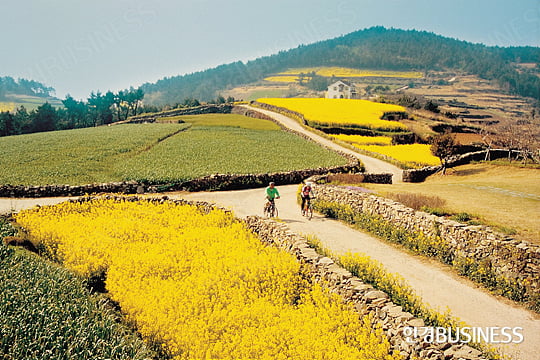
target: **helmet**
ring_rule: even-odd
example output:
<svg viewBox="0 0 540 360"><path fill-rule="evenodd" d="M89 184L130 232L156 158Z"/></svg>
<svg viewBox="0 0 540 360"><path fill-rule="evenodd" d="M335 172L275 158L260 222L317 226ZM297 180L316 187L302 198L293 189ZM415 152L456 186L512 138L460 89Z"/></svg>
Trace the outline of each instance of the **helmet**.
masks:
<svg viewBox="0 0 540 360"><path fill-rule="evenodd" d="M276 184L274 182L270 182L269 185L271 186Z"/></svg>
<svg viewBox="0 0 540 360"><path fill-rule="evenodd" d="M312 187L312 182L308 182L307 181L306 186Z"/></svg>

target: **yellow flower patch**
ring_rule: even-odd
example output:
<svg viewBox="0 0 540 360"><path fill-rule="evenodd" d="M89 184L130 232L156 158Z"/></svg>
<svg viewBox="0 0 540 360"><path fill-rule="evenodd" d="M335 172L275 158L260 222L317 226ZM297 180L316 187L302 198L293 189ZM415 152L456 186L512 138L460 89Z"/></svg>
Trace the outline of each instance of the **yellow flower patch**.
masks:
<svg viewBox="0 0 540 360"><path fill-rule="evenodd" d="M106 287L111 297L134 322L145 339L159 339L176 359L399 359L399 355L389 355L389 345L382 332L372 330L368 319L363 320L335 295L331 295L319 286L308 283L301 274L301 266L292 255L276 248L266 246L230 214L216 209L205 215L196 206L144 201L130 202L103 199L80 203L68 203L19 212L17 219L35 241L41 242L68 267L86 276L106 272Z"/></svg>

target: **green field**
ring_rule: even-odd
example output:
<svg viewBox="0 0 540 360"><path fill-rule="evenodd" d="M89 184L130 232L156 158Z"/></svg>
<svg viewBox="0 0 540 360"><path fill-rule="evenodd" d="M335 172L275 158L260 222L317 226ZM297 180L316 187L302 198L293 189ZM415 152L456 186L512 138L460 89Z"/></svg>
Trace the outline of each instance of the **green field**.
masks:
<svg viewBox="0 0 540 360"><path fill-rule="evenodd" d="M487 163L481 163L461 166L449 170L447 175L432 175L423 183L404 183L389 185L365 184L361 185L372 189L383 195L390 193L399 194L420 194L430 196L436 196L446 201L444 208L453 213L468 213L481 219L486 223L497 227L500 231L512 233L517 232L513 235L532 242L539 243L540 231L540 223L538 219L538 213L540 202L540 184L538 180L540 173L540 169L521 168L510 166L494 165Z"/></svg>
<svg viewBox="0 0 540 360"><path fill-rule="evenodd" d="M38 359L45 360L68 359L146 359L156 357L130 328L120 323L120 316L102 296L92 294L84 285L83 280L67 270L26 251L19 251L6 247L1 240L4 236L13 234L6 222L0 217L0 359Z"/></svg>
<svg viewBox="0 0 540 360"><path fill-rule="evenodd" d="M129 180L149 181L155 183L180 181L215 173L262 173L347 164L346 159L313 143L281 130L273 122L234 115L200 115L199 117L182 119L187 123L179 124L133 124L22 135L0 138L0 168L9 170L0 173L0 184L22 185L68 184L81 184Z"/></svg>
<svg viewBox="0 0 540 360"><path fill-rule="evenodd" d="M0 111L13 111L20 106L24 106L28 111L37 109L38 107L42 105L46 102L49 102L52 106L57 107L63 107L61 100L54 98L43 98L34 96L24 95L8 95L4 101L0 101Z"/></svg>

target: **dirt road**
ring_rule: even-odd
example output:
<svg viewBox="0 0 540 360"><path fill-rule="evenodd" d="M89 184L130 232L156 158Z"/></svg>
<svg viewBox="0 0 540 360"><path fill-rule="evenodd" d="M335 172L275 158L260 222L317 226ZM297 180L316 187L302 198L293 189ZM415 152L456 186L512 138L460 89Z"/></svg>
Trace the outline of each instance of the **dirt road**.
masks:
<svg viewBox="0 0 540 360"><path fill-rule="evenodd" d="M286 116L270 111L248 106L242 106L244 107L262 113L271 117L289 129L305 134L317 142L327 147L356 157L360 159L364 165L368 173L393 173L393 182L397 183L402 181L402 169L395 166L384 161L361 154L340 145L319 135L309 131L301 126L298 122Z"/></svg>

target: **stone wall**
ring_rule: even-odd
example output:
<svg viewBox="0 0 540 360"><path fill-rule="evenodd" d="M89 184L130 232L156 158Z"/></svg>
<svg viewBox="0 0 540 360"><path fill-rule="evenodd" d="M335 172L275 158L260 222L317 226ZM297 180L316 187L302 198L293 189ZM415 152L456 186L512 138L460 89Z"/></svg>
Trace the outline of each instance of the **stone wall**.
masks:
<svg viewBox="0 0 540 360"><path fill-rule="evenodd" d="M330 173L355 172L360 171L360 163L356 160L346 165L340 166L271 173L238 175L234 174L215 174L187 181L162 184L150 184L133 181L80 185L73 186L65 185L24 186L0 185L0 197L23 198L58 197L83 196L88 194L109 193L137 194L173 191L197 191L220 190L233 190L267 186L271 180L278 185L282 185L299 183L310 176Z"/></svg>
<svg viewBox="0 0 540 360"><path fill-rule="evenodd" d="M317 200L325 201L348 205L356 212L377 215L398 227L413 233L421 232L430 237L440 238L452 260L461 259L470 259L476 264L483 264L489 267L498 278L510 281L516 280L525 286L527 296L532 299L539 296L540 288L540 246L516 239L494 231L486 226L476 226L468 225L412 209L394 201L369 194L337 186L319 185L317 189Z"/></svg>
<svg viewBox="0 0 540 360"><path fill-rule="evenodd" d="M442 166L430 166L419 169L403 170L403 182L423 182L427 177L442 170ZM481 150L483 151L478 151L455 156L448 161L447 167L451 168L456 166L468 164L474 161L481 161L486 160L487 150ZM489 160L508 158L509 154L509 150L499 149L493 149L489 151Z"/></svg>
<svg viewBox="0 0 540 360"><path fill-rule="evenodd" d="M408 339L404 331L404 327L425 327L424 319L416 318L410 313L403 311L402 307L394 304L386 293L375 289L336 264L332 259L320 255L312 248L308 244L305 238L291 232L285 224L277 223L271 220L266 220L256 217L247 217L245 222L249 228L268 244L282 248L295 256L301 262L308 265L314 280L318 281L332 292L338 294L354 306L355 310L362 316L371 314L374 320L373 327L380 326L390 341L392 349L400 353L404 359L443 359L447 360L468 359L482 359L481 352L465 344L435 343L426 342L422 339Z"/></svg>
<svg viewBox="0 0 540 360"><path fill-rule="evenodd" d="M308 180L319 183L326 183L331 182L335 180L340 181L343 183L347 183L348 177L352 180L351 183L364 183L387 184L392 184L393 174L389 173L383 173L379 174L371 173L358 173L354 174L345 174L344 176L327 174L318 176L313 176Z"/></svg>
<svg viewBox="0 0 540 360"><path fill-rule="evenodd" d="M169 117L185 115L194 115L216 113L231 113L233 106L229 104L222 104L218 105L202 105L197 107L185 108L176 109L158 113L144 114L139 115L131 117L124 121L114 123L113 125L117 125L127 123L151 123L157 120L165 120Z"/></svg>

